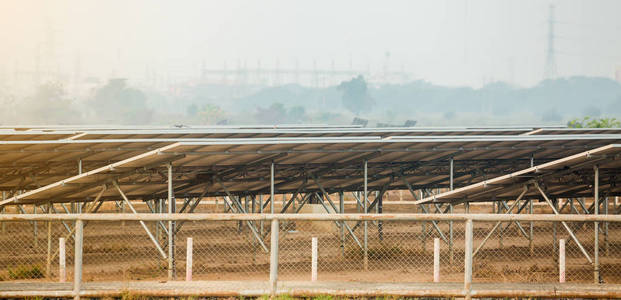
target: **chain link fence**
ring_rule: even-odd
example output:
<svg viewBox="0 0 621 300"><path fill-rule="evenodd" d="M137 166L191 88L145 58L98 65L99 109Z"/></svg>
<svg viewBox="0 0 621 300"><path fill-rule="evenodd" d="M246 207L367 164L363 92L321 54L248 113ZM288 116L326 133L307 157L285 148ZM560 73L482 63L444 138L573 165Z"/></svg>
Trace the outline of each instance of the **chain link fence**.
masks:
<svg viewBox="0 0 621 300"><path fill-rule="evenodd" d="M542 216L531 216L534 220L515 218L521 215L400 215L321 215L307 216L290 214L276 215L225 215L203 214L198 217L180 213L173 222L174 242L174 280L185 281L187 269L191 265L190 279L194 281L269 281L270 275L271 254L275 242L277 249L278 281L309 281L313 279L313 238L317 239L316 272L318 281L351 282L424 282L463 283L466 277L468 233L465 219L472 219L472 283L558 283L560 279L561 241L564 241L565 281L573 283L593 283L595 255L594 222L570 220L571 216L565 222L544 220ZM74 226L79 215L40 215L25 214L8 216L0 223L0 280L7 282L29 281L36 282L59 282L63 276L68 282L73 280L75 238L82 238L82 282L137 281L169 282L169 221L165 215L141 214L124 216L124 221L118 219L118 215L91 215L83 221L83 237L76 237ZM605 284L621 284L621 222L599 221L599 250L597 256L599 267L599 282ZM271 218L278 218L278 239L272 242ZM60 244L61 240L65 241L64 252ZM61 267L64 256L65 272Z"/></svg>

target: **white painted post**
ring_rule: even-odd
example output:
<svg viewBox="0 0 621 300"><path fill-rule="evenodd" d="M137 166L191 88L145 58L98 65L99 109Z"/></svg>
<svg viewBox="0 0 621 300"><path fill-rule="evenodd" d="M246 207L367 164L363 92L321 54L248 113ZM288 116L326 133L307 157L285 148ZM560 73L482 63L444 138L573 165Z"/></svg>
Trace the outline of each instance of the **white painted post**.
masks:
<svg viewBox="0 0 621 300"><path fill-rule="evenodd" d="M192 281L192 264L193 258L192 260L193 248L193 239L190 237L187 238L186 257L186 281Z"/></svg>
<svg viewBox="0 0 621 300"><path fill-rule="evenodd" d="M74 300L80 300L80 293L82 277L83 248L83 220L77 219L75 227L75 237L74 260L74 273L73 288Z"/></svg>
<svg viewBox="0 0 621 300"><path fill-rule="evenodd" d="M278 272L278 256L279 240L278 242L279 234L279 219L271 219L271 231L270 264L270 293L272 297L276 295L277 290Z"/></svg>
<svg viewBox="0 0 621 300"><path fill-rule="evenodd" d="M465 226L465 249L464 254L465 252L464 265L464 289L466 293L465 298L467 300L472 300L471 294L472 274L473 235L473 223L472 219L467 219Z"/></svg>
<svg viewBox="0 0 621 300"><path fill-rule="evenodd" d="M560 239L559 242L559 282L564 284L566 275L565 268L565 239Z"/></svg>
<svg viewBox="0 0 621 300"><path fill-rule="evenodd" d="M318 241L317 237L312 237L312 262L311 267L312 271L311 272L311 281L317 281L317 269L318 249Z"/></svg>
<svg viewBox="0 0 621 300"><path fill-rule="evenodd" d="M65 238L61 237L60 239L59 237L59 282L66 282L66 257L65 252L66 254L65 248L66 250L65 243Z"/></svg>
<svg viewBox="0 0 621 300"><path fill-rule="evenodd" d="M433 274L434 282L440 282L440 242L439 238L434 238L434 261Z"/></svg>

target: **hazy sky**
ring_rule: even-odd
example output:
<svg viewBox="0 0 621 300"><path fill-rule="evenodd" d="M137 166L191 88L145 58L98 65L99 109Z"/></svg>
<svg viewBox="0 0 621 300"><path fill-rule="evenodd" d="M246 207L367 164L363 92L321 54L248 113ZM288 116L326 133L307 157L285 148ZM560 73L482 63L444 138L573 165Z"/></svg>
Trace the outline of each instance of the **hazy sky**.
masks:
<svg viewBox="0 0 621 300"><path fill-rule="evenodd" d="M259 59L263 68L276 66L294 68L297 60L300 68L312 68L314 60L320 68L330 68L333 60L337 69L349 69L350 61L355 69L381 70L386 62L385 54L390 52L389 69L410 71L416 79L424 79L438 84L480 86L487 82L502 80L523 86L535 84L542 79L546 47L548 8L551 3L556 6L556 63L558 76L581 75L613 77L621 61L621 1L568 0L564 1L526 0L504 1L495 0L445 1L295 1L291 0L251 1L57 0L1 0L0 5L0 70L7 74L16 70L24 73L35 65L37 49L41 52L41 65L52 65L66 73L74 72L78 60L81 75L143 77L148 68L167 73L172 77L198 76L201 63L212 68L235 67L240 63L255 68Z"/></svg>

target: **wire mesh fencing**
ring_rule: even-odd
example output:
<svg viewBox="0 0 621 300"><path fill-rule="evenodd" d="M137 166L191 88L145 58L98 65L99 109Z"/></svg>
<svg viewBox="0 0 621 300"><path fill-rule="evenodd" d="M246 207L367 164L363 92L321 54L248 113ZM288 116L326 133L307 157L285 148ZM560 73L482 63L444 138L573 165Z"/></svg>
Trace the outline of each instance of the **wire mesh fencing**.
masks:
<svg viewBox="0 0 621 300"><path fill-rule="evenodd" d="M53 220L49 221L31 221L8 221L0 222L0 281L71 281L73 277L74 255L73 222Z"/></svg>
<svg viewBox="0 0 621 300"><path fill-rule="evenodd" d="M431 222L401 221L379 221L282 221L279 236L279 263L281 278L285 280L310 280L312 273L312 239L317 238L317 279L325 281L405 282L430 282L434 280L434 239L439 239L439 263L442 282L458 282L463 280L463 224L453 224L453 247L451 248L448 222L436 222L437 230L431 226ZM366 244L365 241L365 222L366 224ZM457 242L460 238L462 243Z"/></svg>
<svg viewBox="0 0 621 300"><path fill-rule="evenodd" d="M468 235L464 217L417 215L395 219L381 214L365 219L361 216L343 215L324 220L296 215L248 215L195 218L180 215L173 221L161 215L136 215L123 221L111 215L90 215L83 223L81 281L90 282L121 281L219 281L267 281L270 277L270 264L277 263L278 280L307 281L315 279L321 281L394 282L446 282L460 283L467 279L466 266ZM595 252L595 221L578 221L522 220L514 217L495 215L496 221L488 221L477 215L469 215L473 221L472 240L472 282L480 283L557 283L561 280L572 283L590 283L621 284L621 222L597 222L599 246ZM36 220L24 215L16 215L16 219L0 222L0 279L4 281L50 281L73 280L74 261L77 215L67 219L60 219L61 215L37 216ZM273 241L270 223L273 218L278 218L278 238ZM174 238L173 248L168 244L171 227ZM275 263L271 255L275 244L278 250Z"/></svg>

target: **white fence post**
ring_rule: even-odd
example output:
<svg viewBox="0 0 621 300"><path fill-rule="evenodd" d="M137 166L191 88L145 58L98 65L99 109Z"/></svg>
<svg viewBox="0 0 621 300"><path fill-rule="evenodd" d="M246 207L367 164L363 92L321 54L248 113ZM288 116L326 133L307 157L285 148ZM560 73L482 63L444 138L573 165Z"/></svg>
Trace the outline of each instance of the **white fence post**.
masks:
<svg viewBox="0 0 621 300"><path fill-rule="evenodd" d="M65 238L61 237L60 239L59 237L59 282L66 282L66 257L65 252L66 254L65 248L66 250L65 243Z"/></svg>
<svg viewBox="0 0 621 300"><path fill-rule="evenodd" d="M433 274L434 282L440 282L440 242L439 238L434 238L434 261Z"/></svg>
<svg viewBox="0 0 621 300"><path fill-rule="evenodd" d="M565 263L566 263L565 256L565 239L560 239L559 242L559 281L560 283L564 283L566 278Z"/></svg>
<svg viewBox="0 0 621 300"><path fill-rule="evenodd" d="M472 271L473 234L473 223L472 219L467 219L465 226L465 255L464 264L465 268L464 273L464 281L465 299L470 300L471 298Z"/></svg>
<svg viewBox="0 0 621 300"><path fill-rule="evenodd" d="M80 293L82 277L82 271L83 239L83 220L77 219L75 227L75 238L74 261L74 287L73 292L75 300L80 300Z"/></svg>
<svg viewBox="0 0 621 300"><path fill-rule="evenodd" d="M270 252L271 250L270 257L270 292L271 296L275 296L277 291L278 269L278 249L279 227L279 223L278 219L272 219L271 224L271 239Z"/></svg>
<svg viewBox="0 0 621 300"><path fill-rule="evenodd" d="M311 267L312 271L311 272L311 281L313 281L313 282L317 280L317 269L318 249L318 242L317 237L312 237L312 262Z"/></svg>
<svg viewBox="0 0 621 300"><path fill-rule="evenodd" d="M192 281L192 273L193 257L192 259L193 251L193 241L192 237L188 237L187 239L186 256L186 281Z"/></svg>

